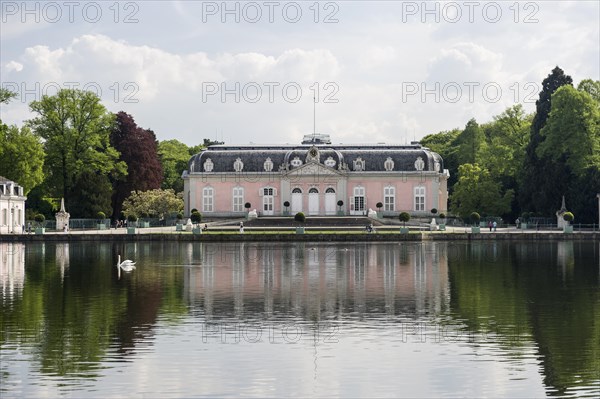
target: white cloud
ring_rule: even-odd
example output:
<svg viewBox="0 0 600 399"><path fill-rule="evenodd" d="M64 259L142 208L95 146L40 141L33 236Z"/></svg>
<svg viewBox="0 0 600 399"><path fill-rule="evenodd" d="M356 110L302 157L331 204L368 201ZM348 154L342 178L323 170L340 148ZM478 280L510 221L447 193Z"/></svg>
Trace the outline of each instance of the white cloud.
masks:
<svg viewBox="0 0 600 399"><path fill-rule="evenodd" d="M137 24L114 24L109 8L102 22L94 25L81 21L43 32L13 23L9 32L20 32L7 42L4 25L0 61L3 81L24 85L29 92L3 109L3 120L18 124L30 116L27 105L36 96L30 91L38 81L42 90L46 82L78 82L82 85L92 82L101 88L103 103L112 111L124 110L132 114L141 126L153 128L161 140L175 138L193 145L205 137L224 136L228 142L298 142L303 134L313 132L312 99L316 87L321 98L317 108L317 131L331 134L334 141L355 142L376 141L401 142L442 130L463 126L472 117L483 123L516 101L532 100L524 106L531 111L538 93L524 88L525 83L540 83L556 64L577 81L587 77L596 78L600 74L597 21L588 17L597 14L600 6L595 3L540 3L535 24L514 23L511 9L504 5L503 20L495 25L479 19L476 23L421 22L418 15L403 23L400 3L339 2L338 24L313 24L311 10L305 6L306 16L299 24L289 24L279 18L276 23L222 23L217 15L204 23L199 4L176 2L170 7L160 7L153 3L140 3ZM262 90L260 101L254 103L230 94L222 101L221 92L203 100L203 88L214 82L219 90L255 82ZM480 84L470 102L465 85L460 101L454 102L443 96L422 95L422 89L430 89L438 81L441 89L447 82L475 82ZM495 102L483 98L481 85L496 82L502 89L502 96ZM297 102L286 101L282 96L282 85L295 83L303 90ZM420 92L406 99L403 84L415 83ZM274 102L268 102L269 91L264 82L276 82ZM322 103L327 94L338 103ZM521 3L521 20L527 11Z"/></svg>
<svg viewBox="0 0 600 399"><path fill-rule="evenodd" d="M19 72L22 71L23 67L24 66L20 63L13 60L6 64L5 67L8 72L13 71Z"/></svg>

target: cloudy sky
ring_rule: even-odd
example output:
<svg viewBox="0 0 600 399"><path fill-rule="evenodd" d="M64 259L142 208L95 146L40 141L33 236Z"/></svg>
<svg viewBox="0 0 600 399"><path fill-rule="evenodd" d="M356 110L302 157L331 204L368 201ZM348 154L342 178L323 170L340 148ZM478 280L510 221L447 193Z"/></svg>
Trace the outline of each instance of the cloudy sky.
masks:
<svg viewBox="0 0 600 399"><path fill-rule="evenodd" d="M316 109L316 132L330 134L334 142L352 143L373 142L403 143L443 130L464 126L472 116L484 123L516 102L532 111L542 81L557 64L577 82L586 78L600 79L600 3L596 1L486 2L475 1L455 2L335 1L282 2L278 1L236 2L164 1L29 2L1 0L0 79L2 86L17 92L21 97L0 109L3 122L20 125L32 116L27 104L64 86L96 90L109 110L130 112L141 127L154 129L159 140L177 139L189 145L199 144L203 138L222 139L228 143L299 143L302 135L314 132L313 113Z"/></svg>

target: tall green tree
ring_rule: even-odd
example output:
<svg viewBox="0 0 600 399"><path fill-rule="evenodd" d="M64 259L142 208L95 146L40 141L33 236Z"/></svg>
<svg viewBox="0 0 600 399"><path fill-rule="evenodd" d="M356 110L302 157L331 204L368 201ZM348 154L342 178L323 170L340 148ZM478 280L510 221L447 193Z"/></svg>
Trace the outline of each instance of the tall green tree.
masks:
<svg viewBox="0 0 600 399"><path fill-rule="evenodd" d="M44 178L43 168L44 162L44 152L42 144L39 138L27 127L7 126L0 122L0 175L18 183L24 188L25 196L29 193L31 189L40 184Z"/></svg>
<svg viewBox="0 0 600 399"><path fill-rule="evenodd" d="M587 93L598 102L600 102L600 81L597 80L595 81L591 79L583 79L576 88L579 90Z"/></svg>
<svg viewBox="0 0 600 399"><path fill-rule="evenodd" d="M116 116L116 122L110 138L111 143L120 153L119 160L127 164L127 175L113 180L112 213L114 219L120 218L123 201L129 196L132 191L143 191L160 188L163 177L162 167L158 156L158 143L153 131L138 127L132 116L124 112L119 112Z"/></svg>
<svg viewBox="0 0 600 399"><path fill-rule="evenodd" d="M508 190L502 194L500 183L492 178L488 170L483 168L477 164L467 164L460 165L458 173L458 181L451 196L451 210L462 218L466 218L473 212L477 212L483 215L493 215L497 216L507 214L510 210L510 205L514 194L513 190Z"/></svg>
<svg viewBox="0 0 600 399"><path fill-rule="evenodd" d="M162 189L172 189L176 192L183 192L183 181L181 177L183 171L187 169L187 164L191 156L190 151L187 145L175 139L162 141L158 144L158 151L163 171L163 176Z"/></svg>
<svg viewBox="0 0 600 399"><path fill-rule="evenodd" d="M541 131L545 125L551 110L552 94L560 87L566 85L572 85L572 80L570 76L564 74L563 70L557 66L552 71L542 82L542 89L536 102L536 112L532 122L529 142L527 146L524 165L521 180L526 183L521 186L519 201L522 209L528 211L533 211L550 216L560 205L560 198L565 191L569 175L559 164L548 158L539 158L537 149L544 139Z"/></svg>
<svg viewBox="0 0 600 399"><path fill-rule="evenodd" d="M577 90L571 86L563 86L557 90L552 97L552 107L546 124L540 133L544 139L537 148L537 155L541 158L546 157L556 162L564 162L576 176L582 175L587 168L600 168L600 104L586 92Z"/></svg>
<svg viewBox="0 0 600 399"><path fill-rule="evenodd" d="M118 176L126 173L126 164L118 161L119 153L110 145L109 138L114 122L114 115L107 111L96 94L82 90L62 89L55 95L42 97L41 101L33 101L30 105L31 111L37 114L36 118L28 121L29 126L44 140L46 177L46 183L52 195L65 198L66 205L79 200L81 185L94 184L86 178L92 173L107 176ZM90 217L95 215L76 215L72 216ZM111 191L104 193L110 199Z"/></svg>
<svg viewBox="0 0 600 399"><path fill-rule="evenodd" d="M568 174L568 178L560 185L567 200L567 207L574 212L579 222L586 223L594 223L598 220L596 215L597 203L596 195L600 190L600 103L585 91L581 91L569 86L563 86L556 91L552 98L552 108L545 127L540 131L544 138L537 150L539 156L550 160Z"/></svg>
<svg viewBox="0 0 600 399"><path fill-rule="evenodd" d="M457 174L460 163L456 141L462 130L457 128L449 131L444 131L434 134L427 135L419 142L424 146L441 155L444 162L444 168L449 170L450 174L448 185L449 191L451 192L454 185L457 181Z"/></svg>
<svg viewBox="0 0 600 399"><path fill-rule="evenodd" d="M43 170L44 154L41 142L37 136L33 135L30 129L24 126L20 129L16 126L8 126L0 120L0 175L18 183L24 188L24 194L27 195L30 190L42 182L44 177ZM0 88L0 104L7 104L17 95L4 88Z"/></svg>
<svg viewBox="0 0 600 399"><path fill-rule="evenodd" d="M485 138L481 128L474 118L469 120L464 129L458 136L455 142L458 146L458 158L460 164L465 163L481 163L482 159L482 151L485 147Z"/></svg>

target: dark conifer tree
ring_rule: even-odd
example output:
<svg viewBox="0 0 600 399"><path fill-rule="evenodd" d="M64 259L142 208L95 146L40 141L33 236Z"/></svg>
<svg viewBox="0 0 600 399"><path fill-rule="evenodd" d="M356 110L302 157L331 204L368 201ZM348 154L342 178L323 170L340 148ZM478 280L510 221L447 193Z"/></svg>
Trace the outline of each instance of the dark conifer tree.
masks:
<svg viewBox="0 0 600 399"><path fill-rule="evenodd" d="M571 175L570 171L565 167L564 163L551 160L545 157L539 158L536 152L537 148L544 139L540 132L546 124L551 108L551 96L558 88L564 85L572 85L572 78L564 73L562 69L557 66L552 71L542 82L542 89L536 102L536 112L531 126L530 141L526 149L526 154L523 171L519 202L523 211L535 212L550 217L560 206L561 199L567 188L569 179Z"/></svg>

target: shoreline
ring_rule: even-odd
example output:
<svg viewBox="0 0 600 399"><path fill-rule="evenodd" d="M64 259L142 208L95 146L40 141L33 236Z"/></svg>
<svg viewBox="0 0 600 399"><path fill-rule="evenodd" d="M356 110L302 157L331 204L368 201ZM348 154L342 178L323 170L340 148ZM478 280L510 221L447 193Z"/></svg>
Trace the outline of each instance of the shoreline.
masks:
<svg viewBox="0 0 600 399"><path fill-rule="evenodd" d="M286 233L270 233L246 231L244 234L211 232L197 235L187 232L154 232L130 234L110 234L98 232L48 233L38 235L32 234L0 234L0 242L70 242L103 241L129 242L152 241L197 242L268 242L272 241L283 242L389 242L456 241L564 241L575 240L600 241L600 232L576 232L567 234L557 231L533 232L521 232L512 230L504 232L476 233L460 232L413 232L406 234L385 232L377 233L356 232L348 233L328 233L308 232L304 234Z"/></svg>

